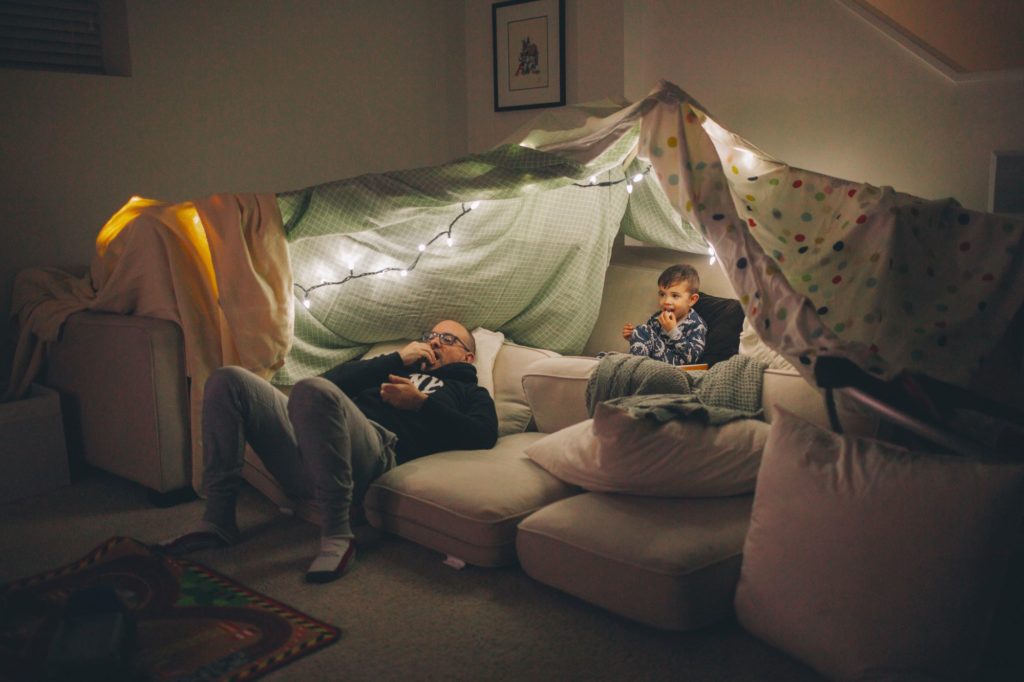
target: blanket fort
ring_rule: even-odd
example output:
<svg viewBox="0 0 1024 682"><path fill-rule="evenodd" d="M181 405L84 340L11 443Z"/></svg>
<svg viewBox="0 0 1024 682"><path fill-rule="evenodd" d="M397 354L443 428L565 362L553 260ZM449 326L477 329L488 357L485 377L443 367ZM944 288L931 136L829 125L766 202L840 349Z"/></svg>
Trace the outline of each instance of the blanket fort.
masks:
<svg viewBox="0 0 1024 682"><path fill-rule="evenodd" d="M842 356L883 380L910 369L965 387L1024 302L1024 220L963 209L954 200L928 201L894 191L787 166L718 124L701 105L675 86L664 81L642 101L623 107L581 107L541 116L519 139L482 157L428 169L358 178L279 195L296 281L315 282L320 267L329 278L351 253L360 258L370 245L389 255L407 252L444 220L435 211L440 203L451 215L459 201L489 199L459 237L460 255L444 252L407 284L398 278L325 288L322 300L297 315L295 345L284 370L288 381L322 369L343 346L406 334L439 315L467 315L470 324L499 329L517 341L577 353L588 336L595 312L578 293L600 291L609 243L616 228L652 244L694 252L713 248L757 333L813 383L817 357ZM596 190L556 181L558 171L568 179L621 172L627 177L651 167L651 181L640 183L628 201L611 202L608 197L627 193L623 183ZM541 166L548 171L540 183L536 175Z"/></svg>
<svg viewBox="0 0 1024 682"><path fill-rule="evenodd" d="M692 252L713 250L759 337L790 361L812 385L818 357L843 357L883 380L910 369L966 388L1024 302L1024 220L963 209L953 199L934 201L786 165L722 126L702 106L673 84L664 81L644 99L631 105L600 103L548 111L506 145L440 166L363 176L272 195L218 195L184 205L131 201L100 234L91 278L76 282L36 270L16 279L12 308L23 324L11 388L26 388L39 357L39 343L54 339L68 313L85 309L158 316L182 323L192 387L194 481L198 482L201 459L197 394L213 367L236 361L285 385L362 354L373 342L412 337L438 319L451 318L502 332L517 342L573 354L581 351L595 322L612 243L618 230L652 244ZM172 285L176 295L158 294Z"/></svg>

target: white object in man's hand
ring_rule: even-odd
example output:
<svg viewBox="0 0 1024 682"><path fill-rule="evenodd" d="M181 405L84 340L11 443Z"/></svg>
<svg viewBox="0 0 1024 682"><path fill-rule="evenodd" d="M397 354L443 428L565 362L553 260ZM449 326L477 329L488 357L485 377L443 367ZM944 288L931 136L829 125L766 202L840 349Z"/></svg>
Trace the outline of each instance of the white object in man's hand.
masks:
<svg viewBox="0 0 1024 682"><path fill-rule="evenodd" d="M381 384L381 398L385 403L398 409L415 411L420 409L428 396L424 393L408 378L389 373L388 381Z"/></svg>

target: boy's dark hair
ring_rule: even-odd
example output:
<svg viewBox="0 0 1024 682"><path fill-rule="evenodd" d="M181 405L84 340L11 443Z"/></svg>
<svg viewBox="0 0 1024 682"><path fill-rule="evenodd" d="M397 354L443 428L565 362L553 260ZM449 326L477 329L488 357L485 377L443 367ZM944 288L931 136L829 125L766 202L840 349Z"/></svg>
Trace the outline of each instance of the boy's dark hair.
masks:
<svg viewBox="0 0 1024 682"><path fill-rule="evenodd" d="M665 288L674 286L682 282L686 284L690 293L697 293L700 288L700 277L696 270L693 266L685 264L678 264L669 267L661 273L658 279L658 286Z"/></svg>

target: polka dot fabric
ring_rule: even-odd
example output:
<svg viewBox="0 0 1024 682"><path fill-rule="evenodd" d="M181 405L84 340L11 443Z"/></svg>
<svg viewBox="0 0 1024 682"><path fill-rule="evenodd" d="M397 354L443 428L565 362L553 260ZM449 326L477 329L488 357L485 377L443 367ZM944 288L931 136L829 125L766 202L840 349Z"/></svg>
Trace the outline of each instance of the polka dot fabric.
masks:
<svg viewBox="0 0 1024 682"><path fill-rule="evenodd" d="M964 386L1024 301L1024 221L962 209L953 200L927 201L894 191L790 167L722 127L680 88L664 82L641 101L602 118L588 115L580 128L532 131L536 144L509 145L444 166L367 176L277 196L288 234L295 280L308 284L337 271L338 253L367 248L388 263L409 252L409 234L433 234L461 200L486 199L485 209L459 223L457 250L430 258L416 272L415 288L392 278L372 278L337 289L335 298L316 302L309 313L297 305L296 340L284 370L296 378L320 371L356 346L375 340L406 336L436 314L460 316L469 324L499 329L519 341L572 352L584 344L599 304L589 293L605 268L616 229L661 246L704 250L703 242L711 243L756 333L812 382L816 359L824 354L845 357L883 379L909 368ZM621 164L635 155L630 174L650 164L652 169L628 202L621 183L605 191L572 187L572 182L599 172L622 178ZM383 317L393 328L377 323L368 331L366 319L380 320L379 301L397 299L402 304ZM679 213L680 220L665 220L669 207Z"/></svg>
<svg viewBox="0 0 1024 682"><path fill-rule="evenodd" d="M650 159L661 186L684 220L700 228L717 252L749 318L763 340L786 357L811 380L815 358L823 354L844 356L881 378L890 378L904 368L919 371L965 386L984 355L989 352L1024 299L1024 280L1019 269L1024 246L1024 221L963 209L953 200L927 201L886 188L843 180L785 165L719 125L680 90L677 102L665 102L644 114L639 157Z"/></svg>

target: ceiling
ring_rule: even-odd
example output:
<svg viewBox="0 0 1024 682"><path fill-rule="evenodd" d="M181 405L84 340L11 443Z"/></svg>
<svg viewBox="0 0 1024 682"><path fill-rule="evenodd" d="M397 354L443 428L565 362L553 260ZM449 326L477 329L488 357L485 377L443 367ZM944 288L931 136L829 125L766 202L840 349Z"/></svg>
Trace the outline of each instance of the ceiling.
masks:
<svg viewBox="0 0 1024 682"><path fill-rule="evenodd" d="M1019 77L1024 75L1024 2L1020 0L839 0L882 31L953 80L977 80L985 78Z"/></svg>

